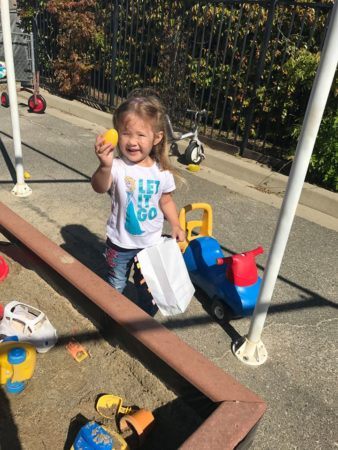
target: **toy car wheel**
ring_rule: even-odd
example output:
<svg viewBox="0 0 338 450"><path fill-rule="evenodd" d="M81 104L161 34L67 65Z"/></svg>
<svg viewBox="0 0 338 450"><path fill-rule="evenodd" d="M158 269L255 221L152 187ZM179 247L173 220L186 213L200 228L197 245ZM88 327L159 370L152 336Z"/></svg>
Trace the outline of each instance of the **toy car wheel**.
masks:
<svg viewBox="0 0 338 450"><path fill-rule="evenodd" d="M47 106L46 101L43 96L38 94L34 99L34 95L30 96L28 100L28 106L30 111L36 113L43 114Z"/></svg>
<svg viewBox="0 0 338 450"><path fill-rule="evenodd" d="M185 151L185 159L188 164L200 164L203 158L204 153L202 145L198 145L196 141L191 141Z"/></svg>
<svg viewBox="0 0 338 450"><path fill-rule="evenodd" d="M221 322L222 321L224 320L226 316L226 312L223 304L218 300L214 300L211 307L212 313L217 320Z"/></svg>
<svg viewBox="0 0 338 450"><path fill-rule="evenodd" d="M6 92L2 92L1 95L1 105L4 107L9 107L9 97L7 93Z"/></svg>

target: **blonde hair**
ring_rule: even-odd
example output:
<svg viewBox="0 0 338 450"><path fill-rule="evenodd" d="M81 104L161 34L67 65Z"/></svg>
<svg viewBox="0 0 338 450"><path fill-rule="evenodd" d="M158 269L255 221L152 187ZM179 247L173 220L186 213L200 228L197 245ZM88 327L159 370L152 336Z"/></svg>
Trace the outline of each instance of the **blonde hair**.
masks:
<svg viewBox="0 0 338 450"><path fill-rule="evenodd" d="M164 106L160 100L156 95L144 95L146 96L136 95L131 95L122 103L118 107L115 111L113 118L114 127L118 130L125 119L126 115L132 112L144 120L149 120L152 125L154 133L162 132L163 136L162 140L154 146L150 153L150 157L158 163L161 170L170 170L171 172L175 172L170 161L167 142L166 119L166 111Z"/></svg>

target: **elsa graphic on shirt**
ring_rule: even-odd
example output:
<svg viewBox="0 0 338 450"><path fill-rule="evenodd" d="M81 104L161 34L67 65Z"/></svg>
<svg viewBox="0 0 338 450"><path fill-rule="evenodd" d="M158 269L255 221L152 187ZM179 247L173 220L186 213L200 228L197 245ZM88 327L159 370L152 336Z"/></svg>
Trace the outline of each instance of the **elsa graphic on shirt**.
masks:
<svg viewBox="0 0 338 450"><path fill-rule="evenodd" d="M127 197L126 211L125 228L130 234L135 235L140 235L144 233L140 226L134 207L132 200L135 189L135 181L132 177L126 176L124 180L125 180Z"/></svg>

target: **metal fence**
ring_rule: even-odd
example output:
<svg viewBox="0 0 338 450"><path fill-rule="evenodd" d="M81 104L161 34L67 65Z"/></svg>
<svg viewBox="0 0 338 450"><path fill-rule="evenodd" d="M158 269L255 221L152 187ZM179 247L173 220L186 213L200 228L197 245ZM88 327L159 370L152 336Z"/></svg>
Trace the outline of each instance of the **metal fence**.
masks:
<svg viewBox="0 0 338 450"><path fill-rule="evenodd" d="M332 8L332 3L297 2L285 0L257 1L226 0L205 2L149 0L97 0L94 14L98 18L95 35L87 44L86 63L91 69L83 76L84 82L76 96L94 106L112 110L133 88L152 87L160 92L169 110L172 121L177 127L189 127L189 122L185 114L186 108L205 109L209 112L202 129L204 136L235 145L243 152L251 150L284 159L294 142L292 135L293 125L302 121ZM54 15L40 10L35 21L42 84L60 88L57 59L60 46L59 24Z"/></svg>

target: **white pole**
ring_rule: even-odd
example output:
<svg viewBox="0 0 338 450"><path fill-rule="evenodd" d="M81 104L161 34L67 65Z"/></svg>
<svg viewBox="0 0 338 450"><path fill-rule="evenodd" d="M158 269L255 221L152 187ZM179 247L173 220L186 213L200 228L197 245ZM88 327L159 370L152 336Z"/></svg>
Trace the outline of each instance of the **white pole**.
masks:
<svg viewBox="0 0 338 450"><path fill-rule="evenodd" d="M336 0L333 9L319 65L308 103L294 159L278 221L273 241L256 306L252 318L248 335L233 345L233 353L243 362L250 365L261 365L267 360L267 353L264 345L261 340L261 335L282 260L307 171L319 128L338 62L338 0Z"/></svg>
<svg viewBox="0 0 338 450"><path fill-rule="evenodd" d="M14 63L13 56L10 19L9 5L8 0L1 0L1 19L4 47L5 60L7 75L7 82L10 106L11 117L13 137L15 158L16 179L16 184L12 191L13 194L20 197L25 197L31 194L32 191L24 181L24 175L22 151L18 109Z"/></svg>

